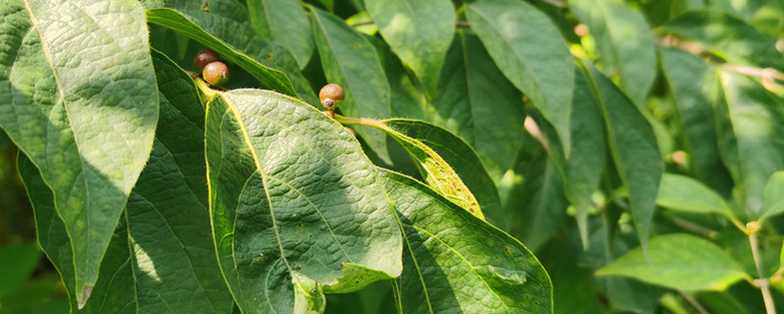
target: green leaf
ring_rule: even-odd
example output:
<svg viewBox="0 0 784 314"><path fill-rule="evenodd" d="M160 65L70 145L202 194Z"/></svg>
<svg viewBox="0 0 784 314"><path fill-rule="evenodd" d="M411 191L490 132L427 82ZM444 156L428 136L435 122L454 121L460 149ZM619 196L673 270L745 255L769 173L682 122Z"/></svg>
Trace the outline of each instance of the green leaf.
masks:
<svg viewBox="0 0 784 314"><path fill-rule="evenodd" d="M718 139L713 99L706 94L707 88L716 82L715 70L699 57L675 48L660 48L659 53L662 69L676 107L679 124L683 131L685 145L689 156L689 164L694 175L713 189L722 192L728 191L732 188L729 174L721 159L720 149L717 143Z"/></svg>
<svg viewBox="0 0 784 314"><path fill-rule="evenodd" d="M482 208L489 207L497 212L501 204L497 192L491 178L484 169L475 152L462 140L445 130L422 121L403 119L388 119L384 120L359 121L359 123L381 130L398 142L415 162L420 174L431 188L482 220L486 219ZM346 123L351 123L354 119L346 118L339 118Z"/></svg>
<svg viewBox="0 0 784 314"><path fill-rule="evenodd" d="M6 270L0 273L0 297L7 295L22 287L24 283L32 274L40 259L41 253L39 249L33 244L11 244L0 246L0 269Z"/></svg>
<svg viewBox="0 0 784 314"><path fill-rule="evenodd" d="M244 313L291 312L303 308L323 309L324 292L351 292L375 281L397 277L401 271L402 238L387 203L382 179L353 136L342 126L303 102L269 91L242 89L223 93L216 92L208 106L206 129L206 147L212 228L222 271L239 307Z"/></svg>
<svg viewBox="0 0 784 314"><path fill-rule="evenodd" d="M160 118L153 153L127 203L125 223L118 228L102 267L112 271L103 272L93 292L105 295L112 300L110 304L119 308L130 307L142 313L174 312L179 313L229 313L234 304L219 271L211 236L204 230L209 230L209 221L203 148L204 144L203 133L204 113L198 93L189 75L160 53L154 51L153 60L158 78L160 94ZM69 293L73 291L73 267L70 263L70 248L63 223L51 209L52 196L29 161L21 160L20 169L35 209L39 242L62 276ZM86 304L85 313L108 311L102 298L94 295L94 301ZM114 278L117 271L122 272L122 279ZM131 295L130 300L122 295Z"/></svg>
<svg viewBox="0 0 784 314"><path fill-rule="evenodd" d="M606 67L606 73L620 76L620 85L637 106L643 106L656 77L656 61L654 36L644 16L638 11L631 8L620 0L595 1L591 0L569 0L569 6L580 21L588 26L591 34L596 41L600 55L602 64Z"/></svg>
<svg viewBox="0 0 784 314"><path fill-rule="evenodd" d="M339 110L347 116L371 118L385 118L390 116L391 111L390 86L385 76L381 61L373 45L361 34L353 30L338 17L318 9L311 7L311 22L322 65L328 81L342 85L345 90L345 100L339 104ZM374 151L385 161L389 162L386 140L383 134L375 133L360 128L358 132Z"/></svg>
<svg viewBox="0 0 784 314"><path fill-rule="evenodd" d="M484 0L472 3L467 8L466 16L494 61L509 80L529 97L534 105L555 128L568 156L570 146L570 125L572 92L574 81L574 63L565 42L558 29L546 14L524 1L510 0Z"/></svg>
<svg viewBox="0 0 784 314"><path fill-rule="evenodd" d="M512 84L506 79L490 58L477 37L468 31L460 31L450 50L442 73L438 96L426 114L430 122L451 131L463 139L476 150L493 179L497 181L506 171L514 166L516 155L522 143L523 117L522 97Z"/></svg>
<svg viewBox="0 0 784 314"><path fill-rule="evenodd" d="M651 239L647 250L647 258L640 248L633 250L604 267L596 273L600 276L621 276L633 278L649 283L683 291L722 291L737 281L750 278L732 257L713 243L691 235L683 234L669 234L655 237Z"/></svg>
<svg viewBox="0 0 784 314"><path fill-rule="evenodd" d="M733 63L747 64L784 69L784 54L776 49L776 39L758 31L754 28L735 16L716 10L689 11L659 28L661 32L674 35L681 38L700 42L709 51Z"/></svg>
<svg viewBox="0 0 784 314"><path fill-rule="evenodd" d="M763 195L763 213L762 218L767 218L784 213L784 171L778 171L771 175L765 187Z"/></svg>
<svg viewBox="0 0 784 314"><path fill-rule="evenodd" d="M158 9L149 9L146 13L148 22L176 31L215 51L225 60L240 67L249 73L265 87L284 93L298 96L315 105L319 102L305 79L298 73L292 77L291 71L285 73L261 62L272 62L275 58L266 59L272 55L264 48L265 44L259 39L255 39L250 35L240 36L251 31L242 32L242 28L234 28L234 36L242 39L236 39L237 42L245 42L246 49L235 48L234 44L229 44L220 39L229 37L217 37L203 28L201 23L191 17L172 9L162 8ZM233 25L227 25L225 29L230 29ZM277 54L278 58L284 54Z"/></svg>
<svg viewBox="0 0 784 314"><path fill-rule="evenodd" d="M720 102L734 135L734 141L729 144L729 153L735 156L732 160L736 161L738 172L737 185L740 189L740 200L746 211L753 217L758 217L763 214L763 193L769 177L775 172L784 168L784 142L779 135L784 134L784 109L782 101L776 96L770 93L757 82L747 77L728 72L720 72Z"/></svg>
<svg viewBox="0 0 784 314"><path fill-rule="evenodd" d="M453 4L450 0L430 0L426 1L414 0L365 0L366 9L378 26L382 36L406 66L410 68L427 89L430 95L434 95L438 85L439 75L447 52L454 37L456 17Z"/></svg>
<svg viewBox="0 0 784 314"><path fill-rule="evenodd" d="M134 293L129 293L129 288L133 283L125 221L122 219L112 237L104 258L100 266L100 274L107 274L98 278L90 298L77 312L77 303L74 282L73 250L66 231L66 227L56 212L54 202L54 196L34 164L24 154L19 154L18 166L19 172L34 210L38 243L61 277L65 290L69 297L71 312L76 313L133 313L137 309L133 299Z"/></svg>
<svg viewBox="0 0 784 314"><path fill-rule="evenodd" d="M73 249L77 297L82 304L88 299L99 274L99 266L132 189L150 154L158 115L158 95L152 63L149 53L148 34L142 7L134 0L104 1L62 1L56 4L28 0L24 3L14 0L0 3L0 35L5 43L0 49L0 126L41 171L43 179L54 192L56 211L63 218Z"/></svg>
<svg viewBox="0 0 784 314"><path fill-rule="evenodd" d="M635 223L638 235L644 247L650 232L660 180L664 169L653 130L648 121L632 101L623 94L618 87L596 69L592 68L592 79L599 105L602 109L611 154L621 179L628 191L632 216Z"/></svg>
<svg viewBox="0 0 784 314"><path fill-rule="evenodd" d="M496 228L479 220L415 180L387 170L384 174L388 194L392 198L405 239L404 272L395 283L402 313L440 313L453 311L469 313L553 313L552 285L548 274L533 254L517 240Z"/></svg>
<svg viewBox="0 0 784 314"><path fill-rule="evenodd" d="M280 0L246 0L251 27L263 38L268 38L289 50L296 60L300 68L304 68L308 63L314 51L314 45L307 17L303 7L300 1Z"/></svg>
<svg viewBox="0 0 784 314"><path fill-rule="evenodd" d="M673 174L664 174L661 181L658 196L656 200L657 205L678 211L693 213L707 214L711 213L723 215L731 219L735 219L731 209L722 197L698 181L685 176Z"/></svg>

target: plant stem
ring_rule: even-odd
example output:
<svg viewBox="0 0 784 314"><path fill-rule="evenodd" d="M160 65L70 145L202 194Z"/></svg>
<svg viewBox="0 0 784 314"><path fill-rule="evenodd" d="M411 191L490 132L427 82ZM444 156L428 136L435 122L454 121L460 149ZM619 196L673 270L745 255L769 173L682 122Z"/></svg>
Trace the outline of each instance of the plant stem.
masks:
<svg viewBox="0 0 784 314"><path fill-rule="evenodd" d="M770 289L768 279L764 276L762 263L759 251L759 243L757 235L759 228L759 222L749 222L747 226L749 243L751 248L753 258L759 279L754 281L761 291L767 314L776 314L776 308Z"/></svg>

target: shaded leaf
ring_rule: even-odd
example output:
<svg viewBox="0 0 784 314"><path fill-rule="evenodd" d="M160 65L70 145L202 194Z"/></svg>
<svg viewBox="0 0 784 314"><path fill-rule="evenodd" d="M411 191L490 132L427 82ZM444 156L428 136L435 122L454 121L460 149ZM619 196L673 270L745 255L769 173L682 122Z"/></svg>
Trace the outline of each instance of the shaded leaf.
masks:
<svg viewBox="0 0 784 314"><path fill-rule="evenodd" d="M7 295L20 288L33 272L39 261L41 254L40 250L33 244L9 244L0 247L0 269L6 270L0 274L0 297Z"/></svg>
<svg viewBox="0 0 784 314"><path fill-rule="evenodd" d="M479 40L474 34L466 31L460 31L450 50L442 73L438 97L433 101L432 108L426 113L432 123L451 131L463 139L476 150L491 176L497 182L505 171L514 167L516 155L522 143L523 123L523 106L520 94L504 76L492 61Z"/></svg>
<svg viewBox="0 0 784 314"><path fill-rule="evenodd" d="M776 39L762 33L735 16L717 10L702 10L688 12L660 27L661 32L672 34L681 38L700 42L711 52L731 62L755 65L784 69L784 54L776 49Z"/></svg>
<svg viewBox="0 0 784 314"><path fill-rule="evenodd" d="M738 281L749 277L732 257L725 252L721 248L710 242L694 236L685 234L670 234L655 237L650 240L646 258L640 248L633 250L604 267L596 273L600 276L621 276L634 278L646 282L674 289L678 289L686 291L702 291L706 290L721 291Z"/></svg>
<svg viewBox="0 0 784 314"><path fill-rule="evenodd" d="M728 192L731 188L731 183L728 171L722 163L719 147L717 143L718 139L714 109L715 104L709 94L709 86L715 83L715 70L699 57L674 48L660 48L659 53L662 69L670 89L684 137L685 146L689 155L689 165L695 176L712 188L721 192Z"/></svg>
<svg viewBox="0 0 784 314"><path fill-rule="evenodd" d="M311 7L311 22L322 65L328 81L342 85L345 90L345 100L340 103L339 110L347 116L371 118L385 118L390 116L390 87L385 75L380 59L373 45L361 34L353 30L339 18L326 12ZM367 141L369 145L384 161L389 162L385 137L381 134L359 128L358 133Z"/></svg>
<svg viewBox="0 0 784 314"><path fill-rule="evenodd" d="M631 8L620 0L595 1L591 0L569 0L569 6L578 19L589 27L591 35L595 38L600 55L602 64L606 67L607 73L620 76L620 85L637 106L642 106L654 82L656 75L656 61L654 35L644 17L640 12Z"/></svg>
<svg viewBox="0 0 784 314"><path fill-rule="evenodd" d="M661 181L658 196L656 200L657 205L679 211L694 213L706 214L711 213L723 215L731 219L735 219L731 209L722 197L698 181L685 176L673 174L664 174Z"/></svg>
<svg viewBox="0 0 784 314"><path fill-rule="evenodd" d="M386 200L382 179L350 133L337 123L303 102L269 91L241 89L227 92L214 92L208 106L206 121L206 143L212 226L221 269L240 309L245 313L291 312L324 310L324 292L351 292L375 281L397 277L401 270L402 239Z"/></svg>
<svg viewBox="0 0 784 314"><path fill-rule="evenodd" d="M434 96L438 84L439 74L454 34L456 17L451 0L430 0L426 1L414 0L365 0L366 8L378 27L381 34L390 47L406 66L410 68L430 93Z"/></svg>
<svg viewBox="0 0 784 314"><path fill-rule="evenodd" d="M307 17L300 1L280 0L246 0L249 19L253 29L263 38L268 38L289 50L299 66L299 68L304 68L308 63L314 51L314 45Z"/></svg>
<svg viewBox="0 0 784 314"><path fill-rule="evenodd" d="M767 218L784 213L784 171L778 171L772 174L767 183L763 195L763 212L762 217Z"/></svg>
<svg viewBox="0 0 784 314"><path fill-rule="evenodd" d="M155 77L149 52L148 33L141 5L131 0L110 1L62 1L55 3L10 0L0 4L0 36L5 44L0 47L0 124L9 136L41 171L42 178L55 194L55 209L65 223L67 233L72 241L77 299L82 303L86 302L99 275L99 266L133 187L150 154L158 115L158 97Z"/></svg>
<svg viewBox="0 0 784 314"><path fill-rule="evenodd" d="M644 247L650 232L660 180L664 167L652 128L645 117L635 105L607 78L593 67L591 71L592 79L599 105L602 109L611 154L616 168L624 185L628 190L631 211L638 235Z"/></svg>
<svg viewBox="0 0 784 314"><path fill-rule="evenodd" d="M404 272L397 281L396 288L403 313L437 313L455 311L470 313L505 313L514 312L537 313L552 313L552 285L548 274L533 254L519 242L507 234L476 218L413 179L388 171L384 175L388 192L395 206L407 246L404 255Z"/></svg>
<svg viewBox="0 0 784 314"><path fill-rule="evenodd" d="M529 97L534 105L555 128L568 156L570 147L570 132L571 102L574 79L574 64L568 49L557 28L548 16L526 2L514 0L485 0L472 3L467 8L466 16L494 61L509 80Z"/></svg>

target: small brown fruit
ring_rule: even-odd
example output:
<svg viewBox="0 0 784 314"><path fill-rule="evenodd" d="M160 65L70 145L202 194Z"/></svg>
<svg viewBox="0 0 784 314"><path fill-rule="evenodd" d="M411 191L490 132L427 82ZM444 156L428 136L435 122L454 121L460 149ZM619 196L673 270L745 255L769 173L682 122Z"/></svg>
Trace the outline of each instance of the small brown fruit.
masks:
<svg viewBox="0 0 784 314"><path fill-rule="evenodd" d="M219 59L218 55L213 51L209 49L202 49L194 56L193 63L194 67L201 69L211 62L218 61Z"/></svg>
<svg viewBox="0 0 784 314"><path fill-rule="evenodd" d="M227 65L220 61L213 61L205 66L202 72L202 78L208 83L213 86L220 86L226 83L229 79L230 74L229 69Z"/></svg>
<svg viewBox="0 0 784 314"><path fill-rule="evenodd" d="M328 109L334 108L335 104L343 100L344 98L344 92L342 87L337 84L331 83L326 85L320 90L319 95L320 100L322 104Z"/></svg>

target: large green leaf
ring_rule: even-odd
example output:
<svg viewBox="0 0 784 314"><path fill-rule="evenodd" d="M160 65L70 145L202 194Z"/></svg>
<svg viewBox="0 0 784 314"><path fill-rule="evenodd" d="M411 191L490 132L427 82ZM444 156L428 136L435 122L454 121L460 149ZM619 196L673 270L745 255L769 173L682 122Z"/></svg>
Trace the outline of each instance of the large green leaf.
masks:
<svg viewBox="0 0 784 314"><path fill-rule="evenodd" d="M720 82L720 102L734 135L733 141L728 144L728 154L735 156L730 159L736 163L737 175L736 182L740 189L741 203L749 215L753 217L758 217L763 214L763 193L769 177L776 171L784 169L784 138L780 136L784 133L784 107L781 99L767 91L762 85L750 78L737 74L723 71L718 73Z"/></svg>
<svg viewBox="0 0 784 314"><path fill-rule="evenodd" d="M148 22L171 29L217 52L225 60L242 68L253 76L265 87L302 98L314 105L318 105L318 99L315 95L307 79L302 74L296 60L288 50L261 37L252 29L246 6L237 0L192 1L188 0L146 0ZM205 9L204 4L208 5Z"/></svg>
<svg viewBox="0 0 784 314"><path fill-rule="evenodd" d="M509 80L529 97L534 105L555 128L568 156L569 155L570 141L570 125L572 92L574 81L574 63L567 47L557 28L548 16L526 2L514 0L481 0L468 5L466 16L494 61Z"/></svg>
<svg viewBox="0 0 784 314"><path fill-rule="evenodd" d="M698 181L685 176L673 174L664 174L661 181L658 195L656 201L658 205L664 207L679 211L704 214L709 213L724 215L730 218L734 217L731 209L722 197Z"/></svg>
<svg viewBox="0 0 784 314"><path fill-rule="evenodd" d="M450 50L442 73L438 96L427 114L431 122L456 134L476 149L478 154L494 180L499 180L503 173L514 166L516 154L520 148L523 129L523 106L520 94L515 88L503 75L492 61L477 37L468 31L460 31Z"/></svg>
<svg viewBox="0 0 784 314"><path fill-rule="evenodd" d="M264 38L268 38L288 49L295 58L300 68L304 68L308 63L314 51L314 46L307 17L300 1L282 0L246 0L249 17L253 29Z"/></svg>
<svg viewBox="0 0 784 314"><path fill-rule="evenodd" d="M767 218L784 213L784 171L778 171L772 174L767 183L763 195L763 213L762 217Z"/></svg>
<svg viewBox="0 0 784 314"><path fill-rule="evenodd" d="M244 313L253 313L317 311L324 308L324 292L349 292L360 288L373 281L397 277L401 271L402 238L387 203L382 179L353 136L342 126L303 102L269 91L243 89L226 92L216 92L208 106L206 129L206 145L210 192L210 208L214 240L217 246L220 266L238 305Z"/></svg>
<svg viewBox="0 0 784 314"><path fill-rule="evenodd" d="M758 31L740 19L730 14L715 10L690 11L660 27L660 31L686 39L700 42L711 52L731 62L763 66L784 69L784 54L776 49L776 39Z"/></svg>
<svg viewBox="0 0 784 314"><path fill-rule="evenodd" d="M631 251L598 271L597 276L621 276L634 278L645 282L683 291L703 291L707 290L720 291L725 289L737 281L750 278L738 263L733 260L731 256L713 243L691 235L683 234L669 234L655 237L651 239L646 254L639 248Z"/></svg>
<svg viewBox="0 0 784 314"><path fill-rule="evenodd" d="M160 119L152 155L127 203L125 224L119 226L102 266L102 274L94 290L96 294L86 305L84 313L114 312L106 308L113 307L139 313L229 313L234 304L219 271L209 230L209 222L203 146L203 110L198 93L190 77L165 57L156 52L153 61L159 81L160 99ZM70 247L64 224L52 210L52 195L31 163L23 158L20 164L20 170L35 209L39 243L62 276L67 291L73 294L73 270Z"/></svg>
<svg viewBox="0 0 784 314"><path fill-rule="evenodd" d="M624 185L627 189L630 201L630 209L636 226L637 232L644 246L650 233L660 179L664 169L654 133L651 126L645 117L626 95L606 77L597 70L592 67L592 79L599 105L602 109L611 154L616 168Z"/></svg>
<svg viewBox="0 0 784 314"><path fill-rule="evenodd" d="M586 24L595 40L600 54L602 64L606 67L606 73L619 74L621 86L637 106L643 106L646 97L654 82L656 75L656 61L654 37L644 16L638 11L631 8L620 0L606 0L602 1L584 0L569 0L569 6L580 21Z"/></svg>
<svg viewBox="0 0 784 314"><path fill-rule="evenodd" d="M454 34L456 18L453 3L449 0L365 0L366 9L378 26L381 34L385 40L406 66L410 68L428 90L430 95L434 95L438 84L439 74Z"/></svg>
<svg viewBox="0 0 784 314"><path fill-rule="evenodd" d="M717 134L713 100L707 94L709 87L715 83L715 70L699 57L675 48L660 48L659 53L662 70L668 84L677 112L678 119L683 132L686 149L689 154L689 165L695 176L713 188L721 192L727 192L731 187L728 171L721 161Z"/></svg>
<svg viewBox="0 0 784 314"><path fill-rule="evenodd" d="M0 37L4 38L0 53L0 126L41 171L43 179L53 191L55 208L64 221L73 249L77 297L82 304L88 299L99 274L99 266L132 188L150 155L158 113L158 93L151 59L149 55L148 34L142 7L134 0L106 1L61 1L57 3L11 0L0 3Z"/></svg>
<svg viewBox="0 0 784 314"><path fill-rule="evenodd" d="M548 274L533 254L519 242L507 234L476 218L423 185L408 177L391 172L385 172L386 188L394 204L405 239L404 272L395 284L402 313L443 313L447 312L474 313L553 313L552 285Z"/></svg>
<svg viewBox="0 0 784 314"><path fill-rule="evenodd" d="M340 84L344 87L346 95L339 108L342 113L351 117L385 118L390 116L390 87L385 75L380 59L373 45L361 34L353 30L338 17L318 9L311 7L311 23L321 60L322 65L328 81ZM368 143L373 150L385 161L389 161L385 137L381 134L359 128L359 133Z"/></svg>

